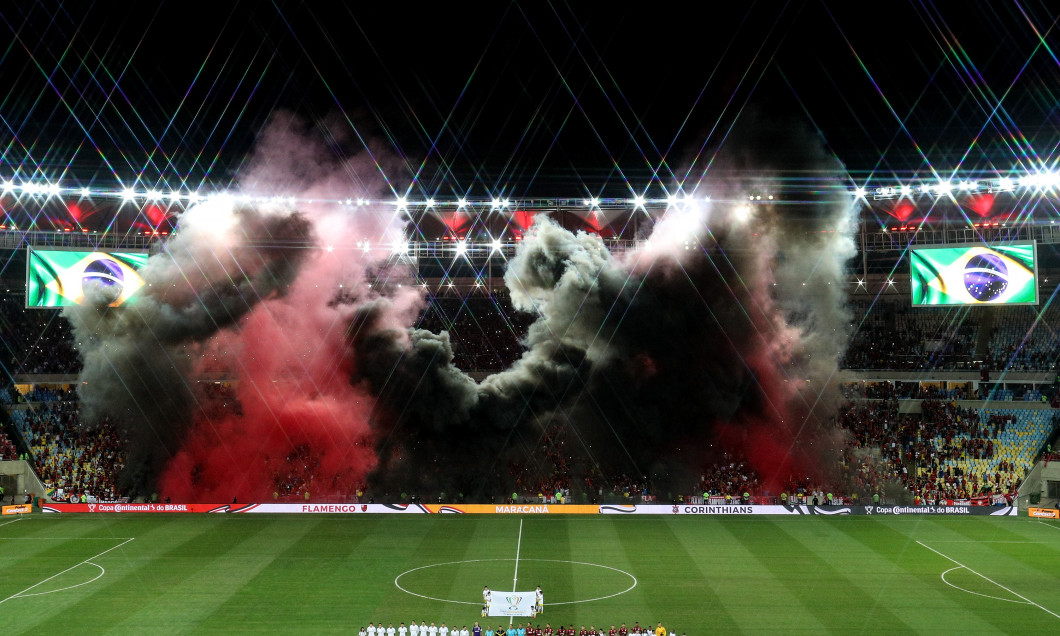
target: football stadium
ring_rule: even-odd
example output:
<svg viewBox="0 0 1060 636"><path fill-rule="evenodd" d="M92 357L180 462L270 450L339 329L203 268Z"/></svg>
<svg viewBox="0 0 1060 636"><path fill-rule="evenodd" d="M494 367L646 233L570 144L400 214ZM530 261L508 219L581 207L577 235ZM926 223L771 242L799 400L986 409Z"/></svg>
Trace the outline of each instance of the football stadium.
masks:
<svg viewBox="0 0 1060 636"><path fill-rule="evenodd" d="M184 6L135 7L119 20L98 7L40 7L3 15L19 49L0 59L11 96L0 105L0 350L0 610L6 634L339 633L367 636L677 636L710 633L1039 633L1060 622L1060 177L1050 103L1056 16L1039 7L965 22L931 7L901 8L911 51L882 51L861 17L824 1L771 10L724 7L717 17L741 25L729 41L675 44L674 52L717 62L712 73L685 61L677 71L694 85L632 91L637 60L604 45L671 20L587 15L582 8L504 3L471 18L422 14L395 36L394 12L279 2L257 11L214 6L177 54L143 58L188 18ZM429 70L397 40L463 27L488 30L490 38L437 50ZM995 59L980 32L992 20L1015 55ZM920 68L892 79L893 64L915 58ZM87 34L114 32L105 51Z"/></svg>

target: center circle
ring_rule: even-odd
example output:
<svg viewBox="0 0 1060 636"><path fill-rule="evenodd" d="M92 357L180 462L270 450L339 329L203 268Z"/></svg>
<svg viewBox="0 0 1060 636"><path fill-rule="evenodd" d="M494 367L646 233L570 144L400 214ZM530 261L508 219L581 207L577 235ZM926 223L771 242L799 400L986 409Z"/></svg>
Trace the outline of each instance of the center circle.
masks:
<svg viewBox="0 0 1060 636"><path fill-rule="evenodd" d="M613 594L592 598L561 601L551 601L546 597L545 606L552 606L592 602L615 597L629 592L637 586L638 582L635 576L623 570L609 566L593 563L554 559L543 559L523 558L518 562L533 562L560 563L604 569L616 572L629 578L632 583L627 588ZM411 573L428 569L469 563L492 562L515 562L516 558L495 558L491 559L471 559L432 564L406 570L395 577L394 584L399 590L416 597L442 602L480 606L481 602L458 600L434 597L412 591L401 585L400 580Z"/></svg>

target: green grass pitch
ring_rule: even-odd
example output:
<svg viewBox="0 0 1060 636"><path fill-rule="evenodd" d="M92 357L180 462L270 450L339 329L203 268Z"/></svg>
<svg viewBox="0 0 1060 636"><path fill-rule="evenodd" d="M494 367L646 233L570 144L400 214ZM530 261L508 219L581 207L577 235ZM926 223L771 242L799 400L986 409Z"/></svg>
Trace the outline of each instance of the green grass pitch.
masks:
<svg viewBox="0 0 1060 636"><path fill-rule="evenodd" d="M705 517L413 515L36 515L0 524L0 616L5 634L296 633L354 633L368 621L399 624L413 620L471 626L479 617L482 586L511 591L518 561L518 589L543 586L547 611L534 622L581 626L662 622L678 634L897 633L1048 633L1060 628L1060 524L1024 518L878 517Z"/></svg>

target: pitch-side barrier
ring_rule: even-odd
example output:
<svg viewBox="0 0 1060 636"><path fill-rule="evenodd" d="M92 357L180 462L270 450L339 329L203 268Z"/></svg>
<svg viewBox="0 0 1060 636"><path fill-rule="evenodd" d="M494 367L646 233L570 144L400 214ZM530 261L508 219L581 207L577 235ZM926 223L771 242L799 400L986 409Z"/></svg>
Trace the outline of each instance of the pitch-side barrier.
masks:
<svg viewBox="0 0 1060 636"><path fill-rule="evenodd" d="M882 516L905 515L994 516L1017 516L1018 508L1011 506L862 505L831 506L823 505L752 505L662 504L617 505L532 504L515 505L497 504L291 504L267 503L234 504L80 503L64 504L54 503L41 506L44 513L226 513L251 514L260 513L283 514L500 514L527 515L560 514L593 515L599 514L628 515L862 515Z"/></svg>

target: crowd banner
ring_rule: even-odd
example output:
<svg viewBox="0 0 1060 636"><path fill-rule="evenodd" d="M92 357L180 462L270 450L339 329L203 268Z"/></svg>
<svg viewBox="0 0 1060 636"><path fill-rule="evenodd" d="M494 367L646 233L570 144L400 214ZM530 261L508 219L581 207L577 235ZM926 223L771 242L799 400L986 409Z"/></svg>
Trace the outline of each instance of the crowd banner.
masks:
<svg viewBox="0 0 1060 636"><path fill-rule="evenodd" d="M860 515L886 516L901 515L1017 516L1018 508L1011 506L942 505L823 505L681 504L593 505L551 504L320 504L270 503L229 504L87 503L51 503L41 506L44 513L186 513L259 514L453 514L538 515L561 514L594 515L598 514L675 515ZM1031 515L1047 518L1058 518L1056 509L1032 509ZM15 506L6 506L3 514L14 514L6 510Z"/></svg>
<svg viewBox="0 0 1060 636"><path fill-rule="evenodd" d="M1028 516L1037 518L1060 519L1060 510L1046 508L1030 507L1028 510Z"/></svg>
<svg viewBox="0 0 1060 636"><path fill-rule="evenodd" d="M10 515L27 514L32 513L32 504L19 504L17 505L11 505L3 506L0 510L4 516Z"/></svg>
<svg viewBox="0 0 1060 636"><path fill-rule="evenodd" d="M488 609L488 616L495 617L505 617L528 616L535 615L533 610L536 599L536 591L514 592L503 592L493 591L492 600Z"/></svg>

